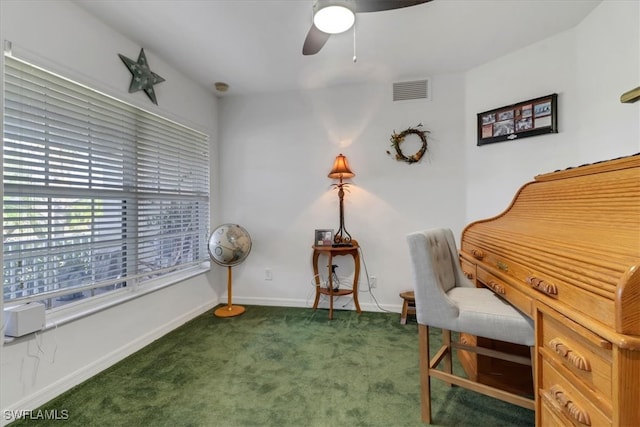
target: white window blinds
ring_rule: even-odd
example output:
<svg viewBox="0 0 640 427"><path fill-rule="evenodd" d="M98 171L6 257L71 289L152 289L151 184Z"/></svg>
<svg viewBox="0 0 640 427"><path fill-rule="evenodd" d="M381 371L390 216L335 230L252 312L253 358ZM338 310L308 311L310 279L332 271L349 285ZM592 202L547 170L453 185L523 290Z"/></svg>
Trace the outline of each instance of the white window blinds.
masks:
<svg viewBox="0 0 640 427"><path fill-rule="evenodd" d="M3 249L4 253L4 275L3 292L5 301L59 299L91 295L96 292L134 285L177 270L189 268L208 259L206 246L209 215L209 143L206 135L127 104L11 57L5 58Z"/></svg>

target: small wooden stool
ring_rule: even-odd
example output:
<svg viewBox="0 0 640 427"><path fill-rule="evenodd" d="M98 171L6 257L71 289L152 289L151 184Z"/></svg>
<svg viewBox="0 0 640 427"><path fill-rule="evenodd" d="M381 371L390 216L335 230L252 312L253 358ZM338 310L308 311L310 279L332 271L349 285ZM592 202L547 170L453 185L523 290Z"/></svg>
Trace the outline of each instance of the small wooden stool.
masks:
<svg viewBox="0 0 640 427"><path fill-rule="evenodd" d="M406 291L399 294L402 299L403 297L403 303L401 316L400 323L404 325L406 323L408 315L416 315L415 300L415 296L414 291Z"/></svg>

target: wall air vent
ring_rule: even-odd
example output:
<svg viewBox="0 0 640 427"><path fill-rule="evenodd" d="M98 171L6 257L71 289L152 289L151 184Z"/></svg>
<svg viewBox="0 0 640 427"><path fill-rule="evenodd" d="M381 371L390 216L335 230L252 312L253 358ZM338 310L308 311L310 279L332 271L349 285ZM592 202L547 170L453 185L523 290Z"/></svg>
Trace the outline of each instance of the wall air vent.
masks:
<svg viewBox="0 0 640 427"><path fill-rule="evenodd" d="M427 78L422 80L419 80L393 83L393 101L399 101L421 99L431 100L430 82Z"/></svg>

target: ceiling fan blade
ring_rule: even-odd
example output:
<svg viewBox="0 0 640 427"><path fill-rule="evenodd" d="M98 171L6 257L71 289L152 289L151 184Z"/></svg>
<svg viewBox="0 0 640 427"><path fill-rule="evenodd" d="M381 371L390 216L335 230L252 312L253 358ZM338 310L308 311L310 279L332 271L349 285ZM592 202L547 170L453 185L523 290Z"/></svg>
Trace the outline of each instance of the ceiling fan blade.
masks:
<svg viewBox="0 0 640 427"><path fill-rule="evenodd" d="M397 9L422 4L432 0L355 0L356 13L374 12Z"/></svg>
<svg viewBox="0 0 640 427"><path fill-rule="evenodd" d="M303 55L313 55L319 52L325 44L329 38L330 34L320 31L316 26L312 24L304 42L302 51Z"/></svg>
<svg viewBox="0 0 640 427"><path fill-rule="evenodd" d="M431 0L344 0L353 5L354 13L376 12L403 8L417 5L433 1ZM302 51L303 55L313 55L319 52L331 35L319 30L316 26L312 24L304 42ZM324 0L318 0L318 4L322 4Z"/></svg>

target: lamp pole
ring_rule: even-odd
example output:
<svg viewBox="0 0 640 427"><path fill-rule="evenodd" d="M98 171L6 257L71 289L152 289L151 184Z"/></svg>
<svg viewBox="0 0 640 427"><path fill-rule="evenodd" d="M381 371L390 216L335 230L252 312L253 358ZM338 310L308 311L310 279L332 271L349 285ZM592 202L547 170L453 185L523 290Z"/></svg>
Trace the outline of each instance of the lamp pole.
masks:
<svg viewBox="0 0 640 427"><path fill-rule="evenodd" d="M340 222L339 229L334 238L334 243L339 244L350 244L351 240L351 236L347 230L344 224L344 191L343 187L347 186L348 184L342 182L342 178L340 178L340 183L335 185L338 187L339 207L339 216Z"/></svg>

